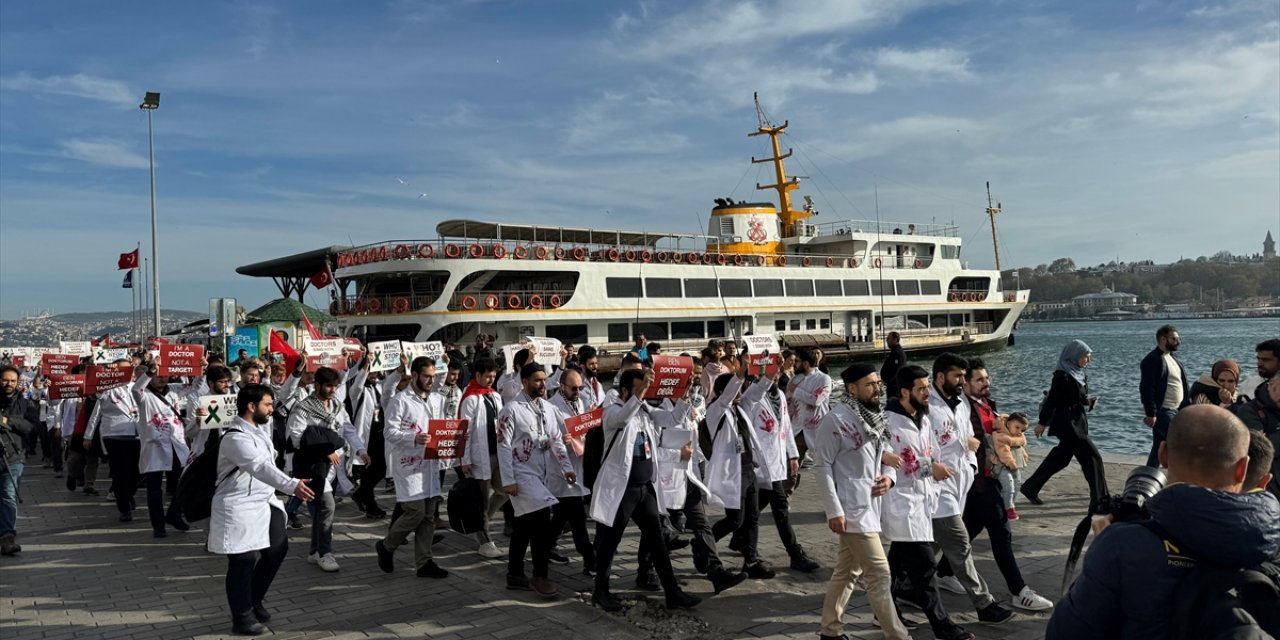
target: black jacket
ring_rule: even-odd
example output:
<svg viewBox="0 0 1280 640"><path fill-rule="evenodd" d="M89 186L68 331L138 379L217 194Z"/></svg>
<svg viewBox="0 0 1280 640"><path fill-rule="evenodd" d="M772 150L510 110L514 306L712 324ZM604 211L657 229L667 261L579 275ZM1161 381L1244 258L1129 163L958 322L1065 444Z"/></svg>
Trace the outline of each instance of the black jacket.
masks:
<svg viewBox="0 0 1280 640"><path fill-rule="evenodd" d="M886 387L887 395L891 398L897 397L898 393L898 386L896 380L896 375L899 369L907 365L907 359L904 348L899 344L891 347L881 368L880 375L882 381Z"/></svg>
<svg viewBox="0 0 1280 640"><path fill-rule="evenodd" d="M1088 384L1082 385L1064 371L1056 370L1053 376L1049 393L1041 406L1038 423L1049 426L1049 435L1061 439L1088 438Z"/></svg>
<svg viewBox="0 0 1280 640"><path fill-rule="evenodd" d="M24 459L24 439L40 420L38 404L25 397L18 391L11 396L0 396L0 416L7 418L7 423L0 426L0 446L4 447L3 460L4 465L22 463Z"/></svg>
<svg viewBox="0 0 1280 640"><path fill-rule="evenodd" d="M1169 372L1160 349L1156 348L1146 355L1141 362L1140 369L1141 375L1139 389L1142 403L1146 417L1155 417L1163 404L1167 389ZM1175 354L1170 354L1180 369L1183 392L1184 404L1190 398L1190 382L1187 377L1185 368Z"/></svg>
<svg viewBox="0 0 1280 640"><path fill-rule="evenodd" d="M1230 408L1241 421L1249 428L1264 433L1276 448L1280 451L1280 407L1270 397L1265 388L1259 396L1251 402L1238 403ZM1280 499L1280 454L1272 460L1271 470L1273 477L1266 489Z"/></svg>
<svg viewBox="0 0 1280 640"><path fill-rule="evenodd" d="M329 455L343 448L346 443L338 432L321 425L308 425L299 439L299 446L293 457L293 477L311 479L309 486L319 498L325 489L327 476L332 464L328 458Z"/></svg>

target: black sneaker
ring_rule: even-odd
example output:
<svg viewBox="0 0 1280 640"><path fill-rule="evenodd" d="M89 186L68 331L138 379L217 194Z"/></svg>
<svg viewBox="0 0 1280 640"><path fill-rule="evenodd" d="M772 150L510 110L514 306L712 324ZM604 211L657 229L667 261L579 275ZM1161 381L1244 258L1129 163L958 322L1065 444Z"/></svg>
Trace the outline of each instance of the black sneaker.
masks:
<svg viewBox="0 0 1280 640"><path fill-rule="evenodd" d="M393 552L387 549L382 540L378 540L375 544L375 549L377 556L378 567L385 573L392 573L394 570L394 556Z"/></svg>
<svg viewBox="0 0 1280 640"><path fill-rule="evenodd" d="M691 544L689 538L674 537L668 540L667 540L665 545L668 551L676 551L687 547Z"/></svg>
<svg viewBox="0 0 1280 640"><path fill-rule="evenodd" d="M299 516L296 514L289 518L287 525L288 529L298 530L304 528L304 526Z"/></svg>
<svg viewBox="0 0 1280 640"><path fill-rule="evenodd" d="M661 588L652 572L637 573L635 584L636 588L641 590L655 592L661 590Z"/></svg>
<svg viewBox="0 0 1280 640"><path fill-rule="evenodd" d="M790 567L794 570L806 573L810 573L819 569L821 565L807 556L804 552L799 552L796 556L792 557L790 563Z"/></svg>
<svg viewBox="0 0 1280 640"><path fill-rule="evenodd" d="M549 558L550 562L560 564L567 564L570 562L569 558L561 554L554 550L549 552Z"/></svg>
<svg viewBox="0 0 1280 640"><path fill-rule="evenodd" d="M119 517L119 522L125 523L132 522L133 518L131 512L123 512Z"/></svg>
<svg viewBox="0 0 1280 640"><path fill-rule="evenodd" d="M1002 606L999 603L993 602L987 606L977 611L979 621L989 624L1001 624L1011 619L1014 615L1013 611Z"/></svg>
<svg viewBox="0 0 1280 640"><path fill-rule="evenodd" d="M232 634L240 636L259 636L271 633L271 629L257 621L246 621L244 622L234 622L232 629Z"/></svg>
<svg viewBox="0 0 1280 640"><path fill-rule="evenodd" d="M190 525L183 519L180 517L175 516L171 517L166 517L165 521L176 530L182 532L190 531Z"/></svg>
<svg viewBox="0 0 1280 640"><path fill-rule="evenodd" d="M508 575L506 581L507 589L512 590L532 591L532 587L527 577L523 576L514 576Z"/></svg>
<svg viewBox="0 0 1280 640"><path fill-rule="evenodd" d="M438 544L443 541L445 537L444 534L437 533L433 535L432 544Z"/></svg>
<svg viewBox="0 0 1280 640"><path fill-rule="evenodd" d="M935 635L940 640L976 640L976 636L958 625L951 624L945 632Z"/></svg>
<svg viewBox="0 0 1280 640"><path fill-rule="evenodd" d="M720 570L709 573L708 577L712 583L715 593L718 594L743 582L747 579L746 573L742 572L733 573L720 569Z"/></svg>
<svg viewBox="0 0 1280 640"><path fill-rule="evenodd" d="M153 538L167 538L167 531L163 528L159 529L153 530Z"/></svg>
<svg viewBox="0 0 1280 640"><path fill-rule="evenodd" d="M75 478L68 474L66 481L66 486L69 491L74 492L77 487L77 483Z"/></svg>
<svg viewBox="0 0 1280 640"><path fill-rule="evenodd" d="M264 603L261 602L252 606L252 610L254 617L261 623L266 623L270 621L271 616Z"/></svg>
<svg viewBox="0 0 1280 640"><path fill-rule="evenodd" d="M99 492L93 487L87 487L83 488L83 493L94 496L100 495Z"/></svg>
<svg viewBox="0 0 1280 640"><path fill-rule="evenodd" d="M425 565L417 569L416 573L417 577L440 579L448 577L449 573L445 570L437 565L433 560L429 560Z"/></svg>
<svg viewBox="0 0 1280 640"><path fill-rule="evenodd" d="M746 575L753 579L773 579L777 574L762 561L758 561L745 567Z"/></svg>
<svg viewBox="0 0 1280 640"><path fill-rule="evenodd" d="M667 610L682 609L692 609L701 603L701 598L687 593L681 590L676 590L675 592L667 595L665 599L666 603Z"/></svg>
<svg viewBox="0 0 1280 640"><path fill-rule="evenodd" d="M611 592L605 591L603 592L597 591L592 594L592 602L607 612L617 612L622 611L624 607L621 601L616 598Z"/></svg>
<svg viewBox="0 0 1280 640"><path fill-rule="evenodd" d="M1020 488L1020 492L1028 501L1034 505L1042 505L1045 503L1038 496L1038 492L1034 493L1030 492L1024 487Z"/></svg>
<svg viewBox="0 0 1280 640"><path fill-rule="evenodd" d="M594 563L585 563L581 574L586 577L590 577L594 578L596 575L596 571Z"/></svg>

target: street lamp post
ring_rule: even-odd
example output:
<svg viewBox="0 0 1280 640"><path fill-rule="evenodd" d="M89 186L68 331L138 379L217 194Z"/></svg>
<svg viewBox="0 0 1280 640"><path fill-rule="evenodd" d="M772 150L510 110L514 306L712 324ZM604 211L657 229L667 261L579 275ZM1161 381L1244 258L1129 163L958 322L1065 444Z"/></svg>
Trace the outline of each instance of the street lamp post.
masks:
<svg viewBox="0 0 1280 640"><path fill-rule="evenodd" d="M158 273L157 221L156 210L156 198L154 164L154 151L152 129L152 112L158 108L160 95L158 92L145 92L144 101L138 106L147 113L149 158L151 219L151 274L154 311L154 336L161 337L161 318Z"/></svg>

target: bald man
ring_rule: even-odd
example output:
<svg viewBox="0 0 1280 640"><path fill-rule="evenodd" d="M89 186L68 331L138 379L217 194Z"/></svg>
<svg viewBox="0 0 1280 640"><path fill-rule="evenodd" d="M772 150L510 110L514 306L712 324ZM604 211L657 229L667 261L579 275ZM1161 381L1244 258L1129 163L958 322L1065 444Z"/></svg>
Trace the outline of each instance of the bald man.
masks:
<svg viewBox="0 0 1280 640"><path fill-rule="evenodd" d="M1242 422L1225 409L1210 405L1194 405L1183 410L1171 421L1168 438L1159 449L1159 461L1168 468L1168 485L1145 503L1154 527L1136 523L1117 523L1105 528L1089 548L1082 572L1055 610L1047 629L1047 640L1087 638L1170 639L1172 597L1180 579L1201 561L1229 569L1254 567L1280 555L1280 502L1267 492L1240 492L1249 467L1249 434Z"/></svg>

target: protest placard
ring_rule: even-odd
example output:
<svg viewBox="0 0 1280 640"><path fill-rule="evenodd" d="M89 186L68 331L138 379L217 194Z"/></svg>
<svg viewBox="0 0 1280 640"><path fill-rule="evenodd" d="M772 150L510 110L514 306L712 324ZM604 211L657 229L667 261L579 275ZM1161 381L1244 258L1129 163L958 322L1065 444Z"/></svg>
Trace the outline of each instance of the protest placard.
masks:
<svg viewBox="0 0 1280 640"><path fill-rule="evenodd" d="M589 430L602 426L604 407L598 407L594 409L565 419L566 434L572 437L576 438L584 436Z"/></svg>
<svg viewBox="0 0 1280 640"><path fill-rule="evenodd" d="M205 429L224 428L230 426L237 416L237 396L233 394L225 395L209 395L199 397L198 406L206 410L209 414L199 418L199 429Z"/></svg>
<svg viewBox="0 0 1280 640"><path fill-rule="evenodd" d="M771 378L777 374L781 366L781 355L777 352L772 352L767 351L759 353L749 353L747 356L747 375L763 376Z"/></svg>
<svg viewBox="0 0 1280 640"><path fill-rule="evenodd" d="M112 366L108 365L89 365L86 369L85 394L93 394L128 384L132 379L133 369L131 365Z"/></svg>
<svg viewBox="0 0 1280 640"><path fill-rule="evenodd" d="M514 358L517 353L525 348L524 346L517 344L507 345L502 347L502 352L505 364L504 371L511 371L514 367Z"/></svg>
<svg viewBox="0 0 1280 640"><path fill-rule="evenodd" d="M465 420L428 420L428 429L431 438L425 446L424 458L437 460L458 459L462 457L465 451L469 422Z"/></svg>
<svg viewBox="0 0 1280 640"><path fill-rule="evenodd" d="M26 359L26 355L10 354L7 358L9 364L20 369L25 368Z"/></svg>
<svg viewBox="0 0 1280 640"><path fill-rule="evenodd" d="M351 337L342 338L349 356L358 360L362 355L364 351L364 346L358 338Z"/></svg>
<svg viewBox="0 0 1280 640"><path fill-rule="evenodd" d="M59 345L59 349L62 354L74 355L82 357L90 356L92 351L92 346L90 342L86 341L60 341Z"/></svg>
<svg viewBox="0 0 1280 640"><path fill-rule="evenodd" d="M534 363L546 365L561 365L561 360L560 352L561 348L561 343L558 339L541 337L527 337L522 340L524 347L532 350Z"/></svg>
<svg viewBox="0 0 1280 640"><path fill-rule="evenodd" d="M169 376L199 376L203 374L204 347L199 345L160 343L159 348L159 355L157 361L158 375Z"/></svg>
<svg viewBox="0 0 1280 640"><path fill-rule="evenodd" d="M327 367L341 371L347 368L347 360L344 354L345 343L342 338L329 338L319 339L305 338L304 342L307 358L307 370L313 372L322 367Z"/></svg>
<svg viewBox="0 0 1280 640"><path fill-rule="evenodd" d="M653 370L656 377L645 395L645 399L674 398L682 398L691 381L693 369L692 357L670 356L657 355L653 357Z"/></svg>
<svg viewBox="0 0 1280 640"><path fill-rule="evenodd" d="M121 360L125 360L129 359L129 353L127 348L110 348L100 346L92 348L93 357L92 364L109 364Z"/></svg>
<svg viewBox="0 0 1280 640"><path fill-rule="evenodd" d="M47 353L41 359L41 373L48 376L55 375L70 375L71 371L80 361L80 357L73 355Z"/></svg>
<svg viewBox="0 0 1280 640"><path fill-rule="evenodd" d="M49 375L48 390L50 398L56 400L84 397L85 393L86 374L55 374Z"/></svg>
<svg viewBox="0 0 1280 640"><path fill-rule="evenodd" d="M398 368L401 354L401 342L397 340L388 341L372 342L368 345L370 352L370 371L389 371Z"/></svg>
<svg viewBox="0 0 1280 640"><path fill-rule="evenodd" d="M402 341L401 345L403 352L411 363L415 359L419 357L427 357L437 362L437 367L443 364L442 360L444 353L444 347L442 342L438 341L416 342L408 342Z"/></svg>
<svg viewBox="0 0 1280 640"><path fill-rule="evenodd" d="M742 337L747 353L758 354L767 351L771 353L779 353L781 349L774 335L764 334L766 335L748 335Z"/></svg>

